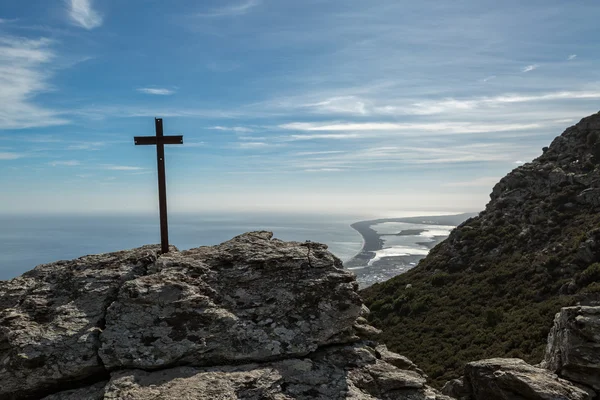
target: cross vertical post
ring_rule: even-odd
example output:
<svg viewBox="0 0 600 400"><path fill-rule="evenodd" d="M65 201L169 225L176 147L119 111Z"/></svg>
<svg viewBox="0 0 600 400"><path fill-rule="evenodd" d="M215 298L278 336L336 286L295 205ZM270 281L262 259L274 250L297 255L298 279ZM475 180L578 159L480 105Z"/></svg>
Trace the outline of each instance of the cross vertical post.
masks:
<svg viewBox="0 0 600 400"><path fill-rule="evenodd" d="M166 188L166 178L164 154L164 144L161 139L163 138L163 126L161 118L155 118L155 128L157 140L156 148L157 148L158 187L159 197L160 228L161 236L161 252L164 254L169 252L168 227L167 207Z"/></svg>
<svg viewBox="0 0 600 400"><path fill-rule="evenodd" d="M161 118L155 118L155 136L134 137L134 141L135 145L156 145L157 149L158 188L159 196L160 229L161 235L161 253L165 254L169 251L168 228L167 208L166 185L165 159L164 152L164 144L183 144L183 136L164 136L163 131L163 122Z"/></svg>

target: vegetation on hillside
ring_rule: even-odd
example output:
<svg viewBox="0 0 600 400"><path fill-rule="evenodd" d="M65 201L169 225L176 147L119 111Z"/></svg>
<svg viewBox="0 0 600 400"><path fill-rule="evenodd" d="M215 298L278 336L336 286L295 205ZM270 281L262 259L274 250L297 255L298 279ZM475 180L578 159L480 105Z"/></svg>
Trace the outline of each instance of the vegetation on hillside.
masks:
<svg viewBox="0 0 600 400"><path fill-rule="evenodd" d="M491 201L480 216L466 221L412 270L383 283L365 289L362 294L371 311L370 322L383 330L383 340L391 350L407 356L424 370L438 386L461 375L465 363L489 357L517 357L535 365L542 360L547 337L555 314L564 306L572 305L583 299L600 298L600 211L596 200L582 200L582 190L600 187L600 174L596 126L600 126L600 115L596 115L569 129L537 160L513 171L494 188Z"/></svg>

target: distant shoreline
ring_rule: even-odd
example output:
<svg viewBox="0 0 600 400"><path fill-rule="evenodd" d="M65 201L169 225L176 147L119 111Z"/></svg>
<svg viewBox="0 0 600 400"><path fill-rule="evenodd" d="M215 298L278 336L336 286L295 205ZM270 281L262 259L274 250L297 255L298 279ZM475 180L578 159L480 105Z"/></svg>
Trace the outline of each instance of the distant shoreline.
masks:
<svg viewBox="0 0 600 400"><path fill-rule="evenodd" d="M433 216L414 217L396 218L390 218L361 221L356 222L350 225L354 229L363 237L363 245L361 251L343 264L345 268L357 270L356 273L362 275L367 268L370 261L376 256L376 252L383 249L385 236L416 236L427 230L425 229L412 229L390 234L380 234L370 227L381 223L394 222L434 225L440 225L457 226L469 218L476 216L478 213L462 213L464 214ZM382 257L375 262L377 265L382 264L385 269L388 264L395 264L399 261L409 265L415 265L424 256L414 255L407 255L403 256L398 256ZM434 236L430 242L420 242L419 244L430 249L446 238L446 236Z"/></svg>

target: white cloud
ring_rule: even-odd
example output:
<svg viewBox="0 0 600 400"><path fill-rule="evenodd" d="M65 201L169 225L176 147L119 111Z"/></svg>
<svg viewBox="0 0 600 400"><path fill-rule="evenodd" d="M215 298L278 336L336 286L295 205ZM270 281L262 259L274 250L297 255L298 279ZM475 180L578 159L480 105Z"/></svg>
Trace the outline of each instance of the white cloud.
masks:
<svg viewBox="0 0 600 400"><path fill-rule="evenodd" d="M237 144L238 147L244 149L252 149L268 147L269 145L268 143L262 142L241 142Z"/></svg>
<svg viewBox="0 0 600 400"><path fill-rule="evenodd" d="M280 128L288 130L305 131L350 131L359 132L389 131L415 133L424 133L428 132L440 134L450 134L496 132L536 129L543 125L537 124L503 124L446 122L424 123L402 123L380 122L354 123L356 122L340 122L339 121L326 123L298 122L279 125Z"/></svg>
<svg viewBox="0 0 600 400"><path fill-rule="evenodd" d="M33 102L34 97L40 93L49 91L52 87L47 83L53 72L50 62L54 60L55 55L51 48L52 41L44 38L38 39L32 39L13 37L0 37L0 105L0 129L18 129L59 125L68 123L68 121L60 117L58 112L39 106Z"/></svg>
<svg viewBox="0 0 600 400"><path fill-rule="evenodd" d="M295 155L300 156L319 155L337 154L344 153L344 151L306 151L304 152L299 152L295 153Z"/></svg>
<svg viewBox="0 0 600 400"><path fill-rule="evenodd" d="M364 101L354 96L343 96L341 97L335 97L322 101L310 104L304 106L325 112L342 113L356 114L363 115L367 113L366 105Z"/></svg>
<svg viewBox="0 0 600 400"><path fill-rule="evenodd" d="M55 161L48 163L49 165L54 167L59 166L79 166L80 164L80 162L76 160L68 160L64 161Z"/></svg>
<svg viewBox="0 0 600 400"><path fill-rule="evenodd" d="M225 17L242 15L248 13L252 9L257 6L261 4L261 0L248 0L239 4L235 4L219 8L206 12L197 13L196 16L201 17Z"/></svg>
<svg viewBox="0 0 600 400"><path fill-rule="evenodd" d="M515 161L515 164L523 164L526 162L522 161L518 160L519 161Z"/></svg>
<svg viewBox="0 0 600 400"><path fill-rule="evenodd" d="M106 142L80 142L82 143L78 143L67 146L66 150L90 150L94 151L99 150L106 145Z"/></svg>
<svg viewBox="0 0 600 400"><path fill-rule="evenodd" d="M10 152L0 152L0 160L12 160L17 159L22 157L22 155L18 153Z"/></svg>
<svg viewBox="0 0 600 400"><path fill-rule="evenodd" d="M344 171L340 168L318 168L316 169L306 169L303 171L308 172L337 172Z"/></svg>
<svg viewBox="0 0 600 400"><path fill-rule="evenodd" d="M577 56L576 54L572 54L568 56L567 60L569 61L574 60Z"/></svg>
<svg viewBox="0 0 600 400"><path fill-rule="evenodd" d="M487 109L514 103L532 103L542 101L598 99L600 98L600 91L559 91L555 92L532 94L511 94L509 93L491 97L477 97L469 99L456 99L452 98L434 101L420 102L414 103L409 107L403 109L404 113L416 115L427 115L449 113L454 113L458 111L467 111L485 108Z"/></svg>
<svg viewBox="0 0 600 400"><path fill-rule="evenodd" d="M526 73L534 70L538 68L540 66L536 64L531 64L533 65L529 65L523 68L522 67L522 72Z"/></svg>
<svg viewBox="0 0 600 400"><path fill-rule="evenodd" d="M142 93L154 95L171 95L175 93L175 91L171 89L163 88L138 88L137 91Z"/></svg>
<svg viewBox="0 0 600 400"><path fill-rule="evenodd" d="M490 76L489 76L485 78L481 81L486 82L487 82L496 78L496 76L494 75Z"/></svg>
<svg viewBox="0 0 600 400"><path fill-rule="evenodd" d="M96 28L102 25L103 21L103 17L92 8L92 0L68 0L70 6L69 15L73 23L78 26L90 30Z"/></svg>
<svg viewBox="0 0 600 400"><path fill-rule="evenodd" d="M361 137L361 135L354 133L345 133L341 134L313 134L295 135L291 135L284 137L284 140L293 141L313 140L318 139L332 139L336 140L345 139L356 139Z"/></svg>
<svg viewBox="0 0 600 400"><path fill-rule="evenodd" d="M254 130L250 128L237 126L231 127L217 126L216 126L208 128L210 129L224 131L230 131L238 133L247 133L254 132Z"/></svg>

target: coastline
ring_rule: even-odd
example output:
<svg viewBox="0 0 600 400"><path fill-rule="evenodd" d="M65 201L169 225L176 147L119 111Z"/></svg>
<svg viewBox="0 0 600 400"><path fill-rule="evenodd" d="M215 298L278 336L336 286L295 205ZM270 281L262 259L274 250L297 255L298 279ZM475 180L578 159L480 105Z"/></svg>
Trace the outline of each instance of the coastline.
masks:
<svg viewBox="0 0 600 400"><path fill-rule="evenodd" d="M353 257L344 263L344 267L353 271L364 285L361 289L374 283L386 280L401 273L405 272L414 267L432 248L445 239L448 235L435 235L429 236L430 241L414 241L413 244L424 248L412 254L398 253L393 251L395 246L385 247L386 241L396 238L420 238L423 233L428 232L427 226L457 226L466 220L478 214L476 213L462 213L464 214L434 216L389 218L361 221L349 225L363 237L363 245L361 251ZM371 227L383 223L403 223L419 225L423 225L423 228L411 226L410 228L393 233L379 233ZM385 252L386 249L392 250L388 256Z"/></svg>

